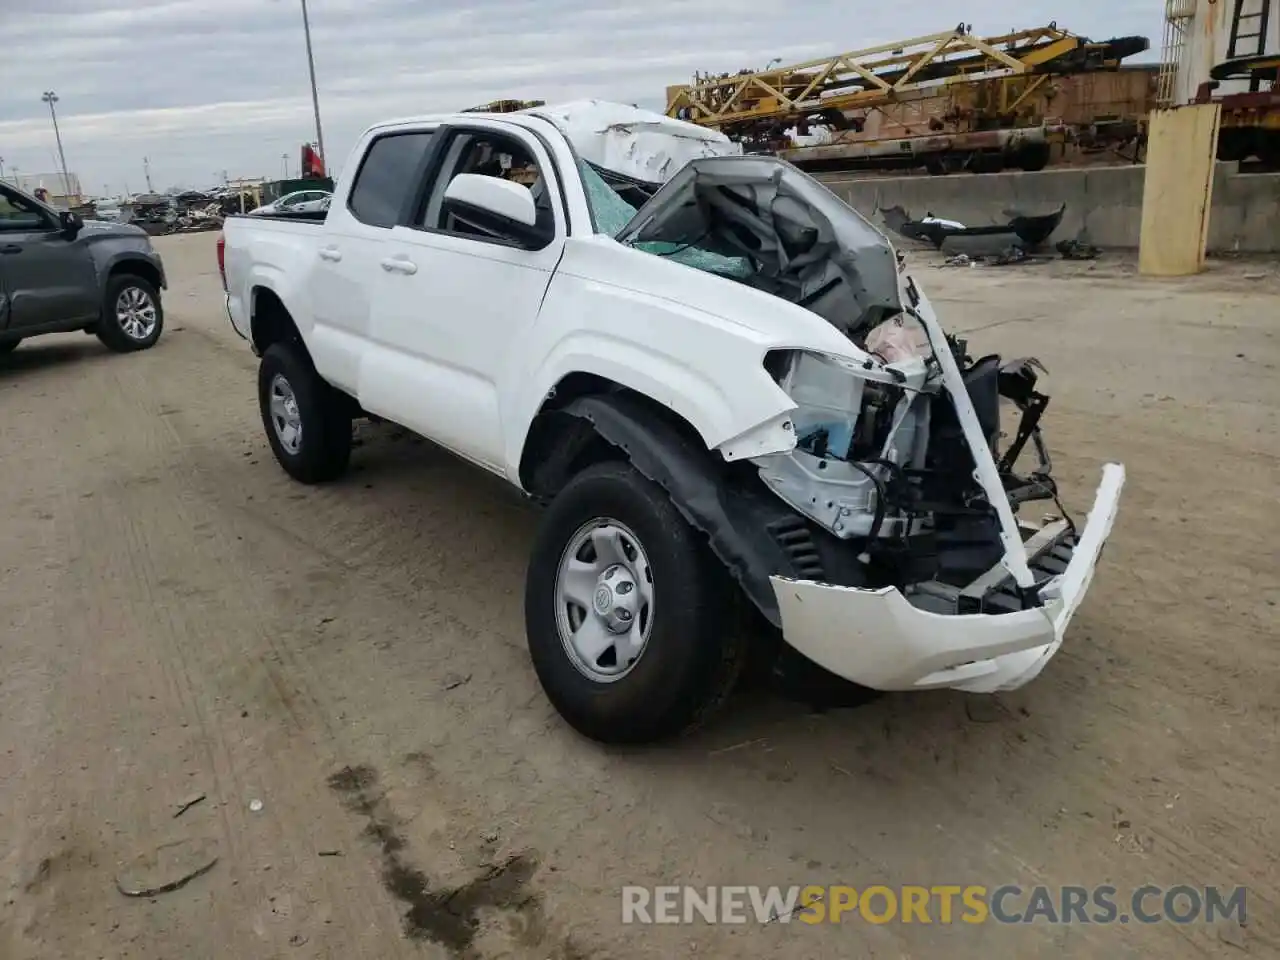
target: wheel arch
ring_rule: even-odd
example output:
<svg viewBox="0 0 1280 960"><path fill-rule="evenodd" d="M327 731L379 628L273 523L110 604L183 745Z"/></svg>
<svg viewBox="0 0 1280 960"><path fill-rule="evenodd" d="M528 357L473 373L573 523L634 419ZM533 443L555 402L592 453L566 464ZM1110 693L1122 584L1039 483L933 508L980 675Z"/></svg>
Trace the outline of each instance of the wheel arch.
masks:
<svg viewBox="0 0 1280 960"><path fill-rule="evenodd" d="M772 532L773 525L790 519L792 511L763 487L748 463L730 464L706 445L693 425L654 399L593 375L579 375L566 380L536 419L520 465L522 485L537 498L550 499L579 470L607 459L625 460L663 489L686 521L704 536L710 548L750 600L773 625L781 623L770 575L799 576L789 554Z"/></svg>
<svg viewBox="0 0 1280 960"><path fill-rule="evenodd" d="M256 284L250 291L250 337L255 353L261 356L271 346L277 343L287 343L297 345L310 360L310 353L291 313L280 296L270 287Z"/></svg>
<svg viewBox="0 0 1280 960"><path fill-rule="evenodd" d="M126 275L138 277L146 281L154 287L158 294L165 286L165 278L161 270L152 262L144 257L125 255L114 260L108 268L106 275L106 284L119 277Z"/></svg>

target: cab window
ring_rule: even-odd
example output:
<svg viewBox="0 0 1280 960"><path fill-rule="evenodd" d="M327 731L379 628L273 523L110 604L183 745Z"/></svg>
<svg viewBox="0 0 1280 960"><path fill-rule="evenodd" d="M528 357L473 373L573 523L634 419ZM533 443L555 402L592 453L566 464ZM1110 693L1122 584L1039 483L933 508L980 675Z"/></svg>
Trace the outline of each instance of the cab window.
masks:
<svg viewBox="0 0 1280 960"><path fill-rule="evenodd" d="M49 226L47 214L38 204L4 187L0 187L0 231L21 232L44 229Z"/></svg>
<svg viewBox="0 0 1280 960"><path fill-rule="evenodd" d="M550 190L545 177L537 161L523 144L513 137L488 131L462 130L454 132L445 149L439 175L430 192L422 215L416 222L420 228L499 243L508 243L505 238L493 234L474 224L463 221L449 211L444 201L445 190L455 176L465 173L496 177L525 186L532 192L538 217L538 226L550 233L554 228L554 214Z"/></svg>

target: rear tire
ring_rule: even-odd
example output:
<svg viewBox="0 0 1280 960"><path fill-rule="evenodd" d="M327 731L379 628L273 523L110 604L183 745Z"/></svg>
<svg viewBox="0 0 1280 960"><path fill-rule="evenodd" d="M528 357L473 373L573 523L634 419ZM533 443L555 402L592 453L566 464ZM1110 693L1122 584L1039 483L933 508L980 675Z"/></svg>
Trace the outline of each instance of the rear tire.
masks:
<svg viewBox="0 0 1280 960"><path fill-rule="evenodd" d="M322 379L303 350L294 344L278 343L269 347L263 355L259 370L259 401L264 428L276 459L289 475L302 483L312 484L335 480L345 472L350 459L352 420L348 399Z"/></svg>
<svg viewBox="0 0 1280 960"><path fill-rule="evenodd" d="M149 348L157 342L163 329L163 309L159 293L150 282L140 277L128 274L118 274L109 279L106 286L101 316L94 331L103 344L115 352L133 352Z"/></svg>
<svg viewBox="0 0 1280 960"><path fill-rule="evenodd" d="M609 462L589 467L570 481L547 509L536 537L527 574L525 604L527 639L533 664L546 695L563 718L578 732L601 743L634 744L663 740L696 726L728 698L742 669L746 643L728 601L727 578L663 490L627 463ZM621 620L647 626L633 659L619 653L632 634L612 632L602 608L615 617L627 595L641 596ZM599 637L619 644L588 660L579 652L590 625ZM621 554L597 553L594 536L611 537L615 530ZM571 561L582 577L572 590L564 573ZM612 586L606 603L596 606L600 585ZM586 600L580 607L565 599L572 592ZM636 593L617 583L630 577ZM588 571L602 565L599 575Z"/></svg>

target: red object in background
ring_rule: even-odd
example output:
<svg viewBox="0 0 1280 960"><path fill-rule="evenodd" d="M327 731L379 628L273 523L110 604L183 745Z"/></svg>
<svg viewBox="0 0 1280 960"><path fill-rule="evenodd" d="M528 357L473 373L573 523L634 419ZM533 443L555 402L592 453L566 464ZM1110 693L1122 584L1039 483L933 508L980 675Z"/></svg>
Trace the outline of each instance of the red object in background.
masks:
<svg viewBox="0 0 1280 960"><path fill-rule="evenodd" d="M304 144L301 149L301 158L300 167L302 179L321 179L325 177L325 168L322 160L313 147L309 144Z"/></svg>

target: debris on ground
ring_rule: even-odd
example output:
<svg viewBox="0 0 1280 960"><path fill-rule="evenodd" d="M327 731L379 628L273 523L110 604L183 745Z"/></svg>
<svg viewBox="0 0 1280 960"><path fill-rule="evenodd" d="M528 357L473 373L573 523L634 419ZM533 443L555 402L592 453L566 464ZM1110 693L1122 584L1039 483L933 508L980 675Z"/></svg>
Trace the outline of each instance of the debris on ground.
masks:
<svg viewBox="0 0 1280 960"><path fill-rule="evenodd" d="M1040 262L1046 258L1034 257L1021 246L1015 244L1006 247L996 253L990 254L973 254L959 253L947 258L941 266L951 267L1003 266L1021 263Z"/></svg>
<svg viewBox="0 0 1280 960"><path fill-rule="evenodd" d="M1078 238L1073 240L1062 240L1055 247L1065 260L1090 260L1097 259L1101 252L1100 248Z"/></svg>
<svg viewBox="0 0 1280 960"><path fill-rule="evenodd" d="M120 868L116 878L117 889L125 896L138 898L155 896L180 889L192 880L208 872L218 861L216 841L206 838L195 838L168 842L141 854Z"/></svg>
<svg viewBox="0 0 1280 960"><path fill-rule="evenodd" d="M1026 262L1032 259L1027 253L1025 249L1016 245L1011 245L1003 251L995 256L987 260L988 264L994 266L1000 266Z"/></svg>
<svg viewBox="0 0 1280 960"><path fill-rule="evenodd" d="M248 804L250 812L260 812L263 808L263 802L259 799L254 798Z"/></svg>
<svg viewBox="0 0 1280 960"><path fill-rule="evenodd" d="M206 799L206 794L202 793L189 795L178 804L178 808L173 815L175 818L179 817L192 807Z"/></svg>
<svg viewBox="0 0 1280 960"><path fill-rule="evenodd" d="M469 683L472 677L472 674L463 674L450 673L444 678L443 685L444 690L450 691Z"/></svg>
<svg viewBox="0 0 1280 960"><path fill-rule="evenodd" d="M1218 925L1218 937L1224 943L1242 950L1247 950L1245 938L1245 928L1236 920L1232 919Z"/></svg>

